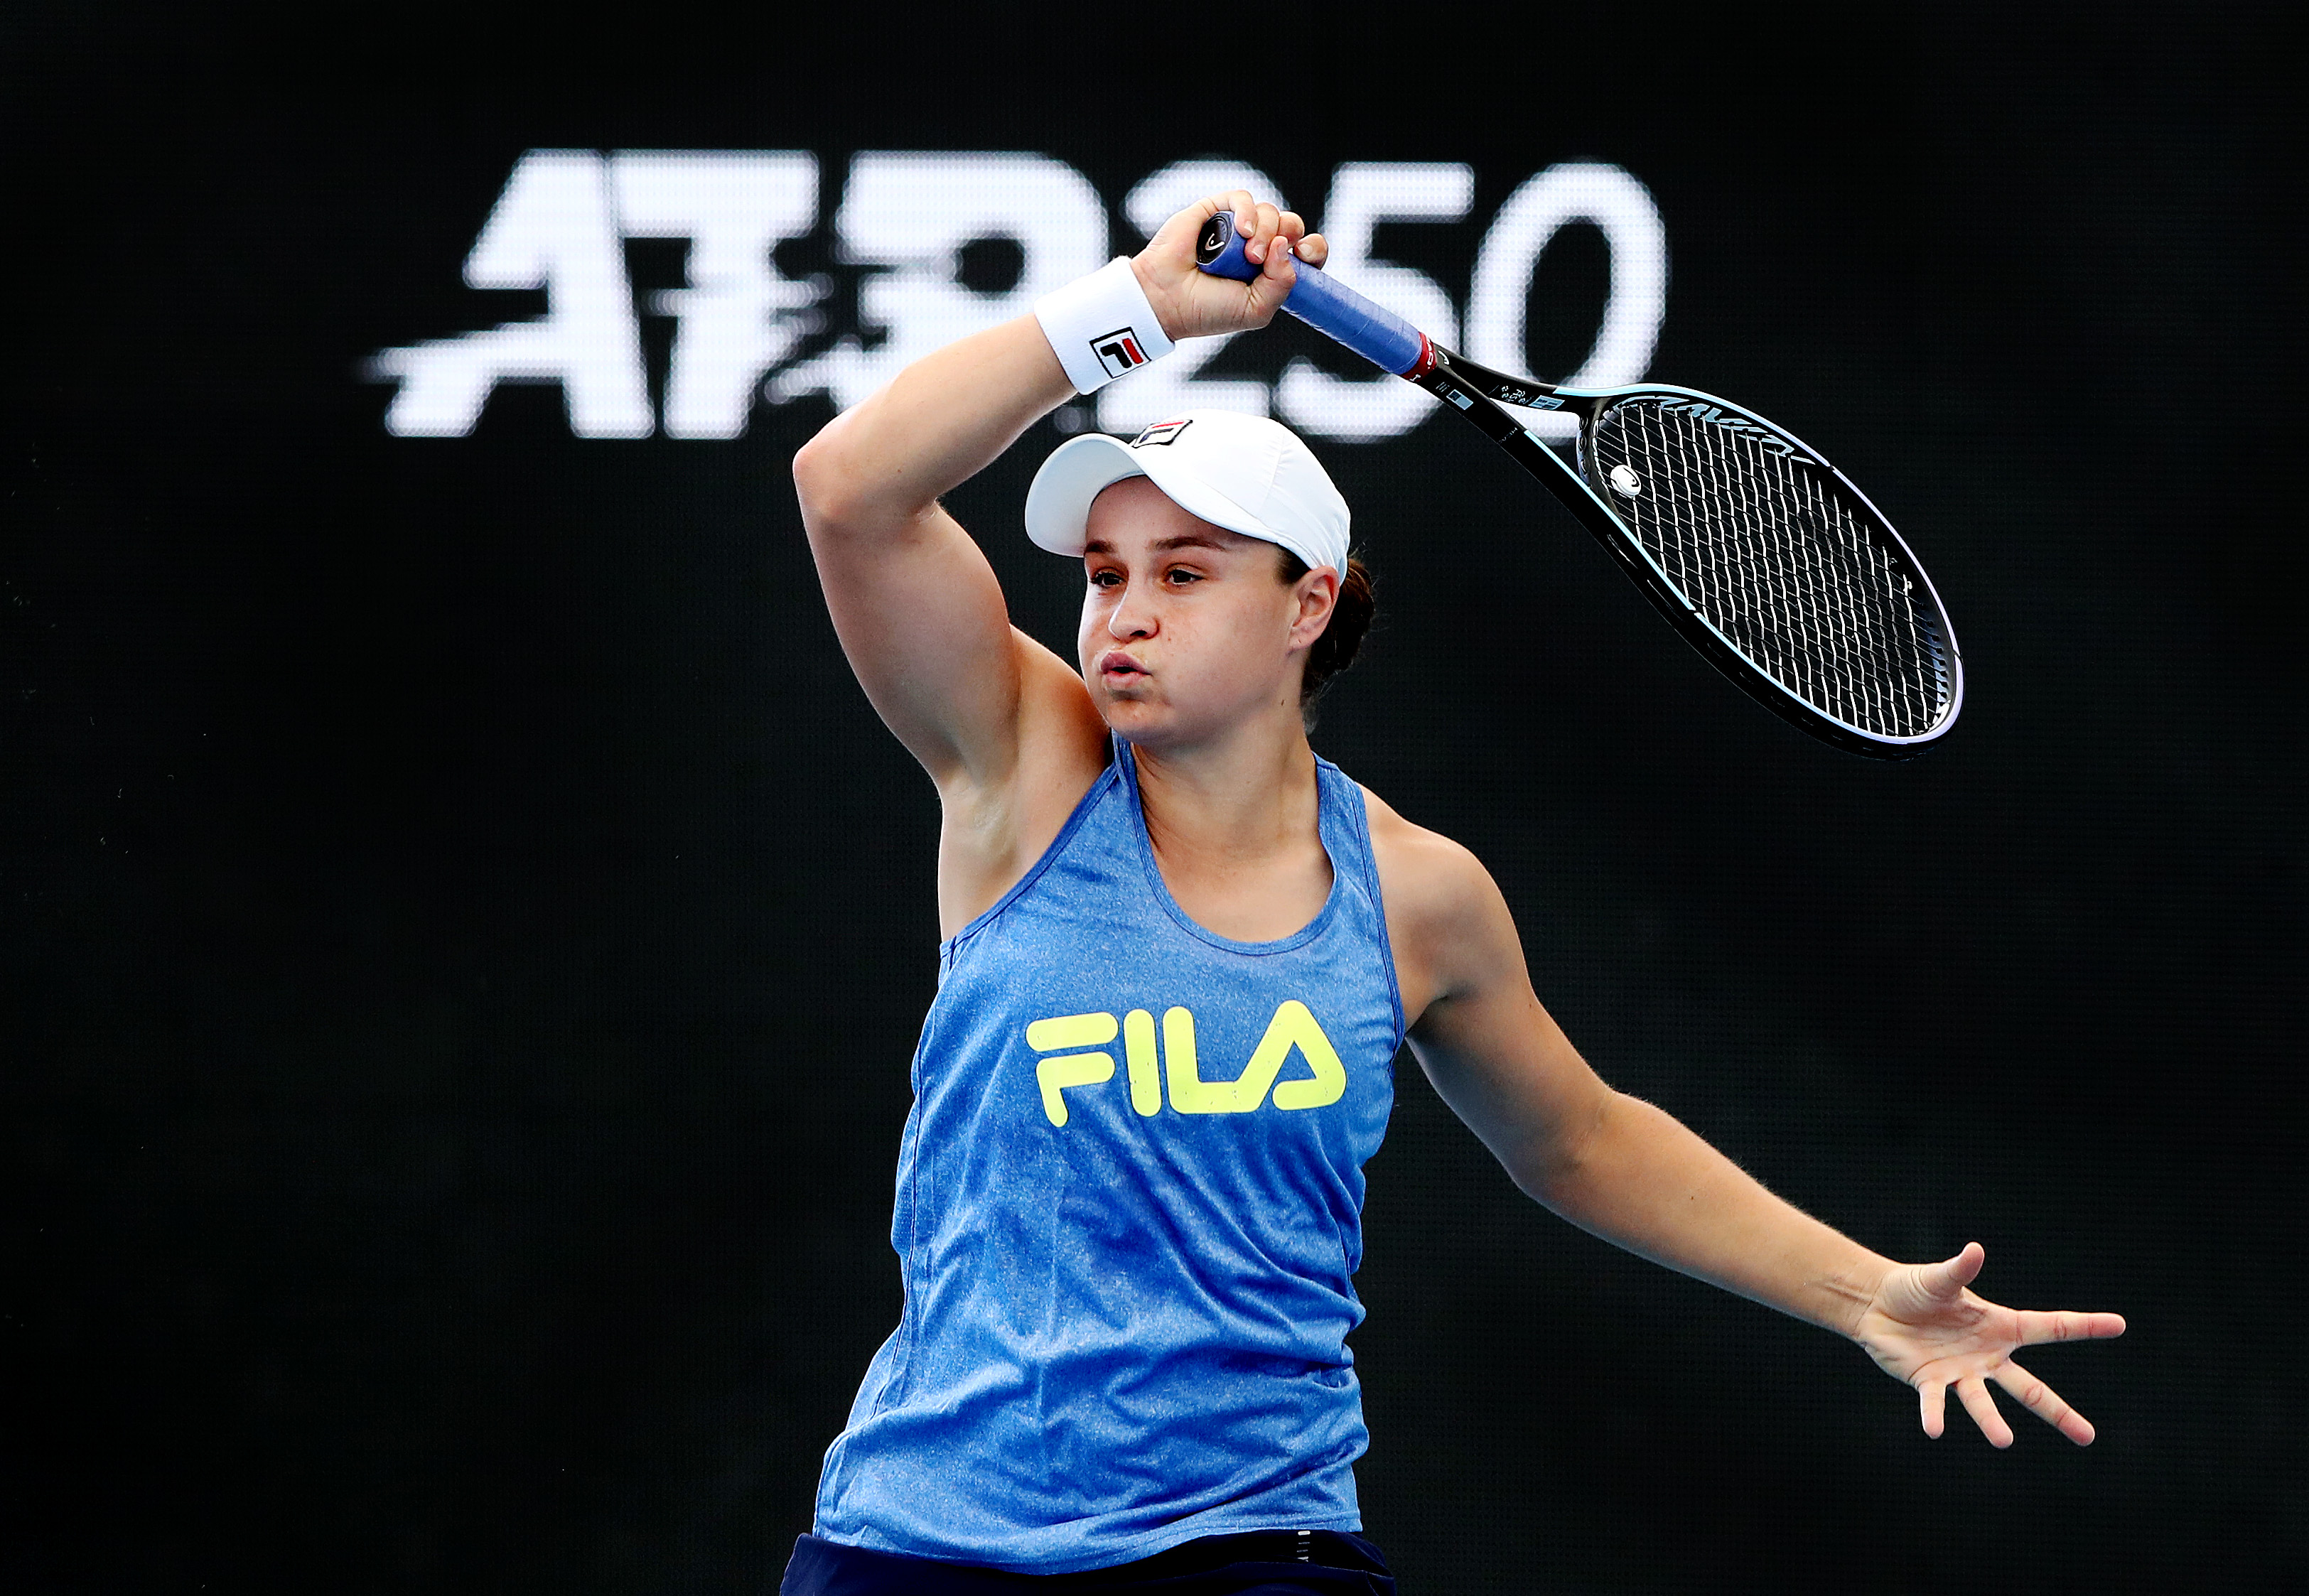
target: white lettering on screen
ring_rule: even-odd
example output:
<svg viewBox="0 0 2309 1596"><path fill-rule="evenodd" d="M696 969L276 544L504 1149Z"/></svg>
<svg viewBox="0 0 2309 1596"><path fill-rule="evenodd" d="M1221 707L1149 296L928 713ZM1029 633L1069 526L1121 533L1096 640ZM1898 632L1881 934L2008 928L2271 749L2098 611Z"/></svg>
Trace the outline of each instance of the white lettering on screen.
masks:
<svg viewBox="0 0 2309 1596"><path fill-rule="evenodd" d="M888 334L873 350L851 339L774 380L771 397L779 403L815 392L830 393L838 410L852 407L889 381L903 367L947 343L1027 313L1040 297L1103 265L1108 257L1106 210L1090 182L1072 168L1045 156L1008 153L864 152L854 158L835 225L842 254L852 263L886 268L868 279L860 293L860 320ZM1014 286L999 293L976 293L959 280L963 247L989 237L1011 239L1023 253L1024 265Z"/></svg>
<svg viewBox="0 0 2309 1596"><path fill-rule="evenodd" d="M1586 162L1557 164L1526 180L1502 204L1478 252L1471 281L1465 352L1476 362L1507 373L1526 374L1526 301L1532 275L1546 246L1565 225L1589 222L1601 229L1610 250L1610 287L1596 342L1580 367L1559 384L1574 388L1610 387L1635 383L1647 368L1665 315L1668 265L1664 224L1648 191L1631 175L1615 165ZM1578 424L1571 415L1529 411L1520 417L1528 430L1552 441L1570 441Z"/></svg>
<svg viewBox="0 0 2309 1596"><path fill-rule="evenodd" d="M741 435L761 380L818 324L811 309L823 289L781 277L770 254L778 243L812 229L817 215L817 162L809 153L620 152L610 164L618 220L627 237L689 237L688 287L656 295L651 308L677 321L664 401L664 431L676 438L729 439Z"/></svg>
<svg viewBox="0 0 2309 1596"><path fill-rule="evenodd" d="M402 436L462 436L470 431L489 395L500 381L555 382L562 386L572 430L582 438L644 437L653 429L636 317L609 201L602 160L592 151L539 151L522 157L465 262L464 280L474 289L545 289L547 315L459 337L384 352L372 369L402 384L385 419L388 430Z"/></svg>
<svg viewBox="0 0 2309 1596"><path fill-rule="evenodd" d="M662 401L662 427L671 438L728 439L741 436L753 406L822 394L846 410L930 349L1029 311L1039 296L1100 265L1111 253L1108 209L1087 177L1052 157L1021 152L865 151L852 158L833 220L834 249L843 264L868 268L859 289L859 329L797 360L805 339L818 330L826 283L784 278L773 251L817 227L821 202L818 158L808 151L532 151L519 160L464 263L470 287L545 290L545 316L380 352L368 371L400 384L385 423L397 436L466 436L499 383L558 383L576 436L643 438L655 431L623 239L688 238L688 285L653 296L646 308L677 323ZM1372 254L1379 226L1463 220L1474 199L1475 175L1462 162L1345 162L1335 170L1320 216L1339 278L1474 360L1513 374L1526 370L1526 305L1533 273L1549 244L1566 225L1595 225L1610 248L1610 286L1594 345L1566 386L1630 384L1644 375L1665 312L1665 231L1648 190L1621 167L1588 162L1555 165L1523 181L1497 212L1476 251L1465 319L1431 275ZM1273 413L1303 432L1343 442L1372 442L1409 432L1434 403L1423 391L1384 375L1343 376L1293 358L1276 381L1198 375L1230 340L1200 340L1100 391L1098 425L1126 434L1184 408ZM1274 182L1245 162L1213 158L1170 164L1134 185L1121 204L1124 217L1142 237L1193 199L1237 187L1275 195ZM990 237L1012 241L1022 263L1015 283L987 290L963 282L963 252ZM1558 442L1572 436L1571 418L1526 411L1525 425Z"/></svg>

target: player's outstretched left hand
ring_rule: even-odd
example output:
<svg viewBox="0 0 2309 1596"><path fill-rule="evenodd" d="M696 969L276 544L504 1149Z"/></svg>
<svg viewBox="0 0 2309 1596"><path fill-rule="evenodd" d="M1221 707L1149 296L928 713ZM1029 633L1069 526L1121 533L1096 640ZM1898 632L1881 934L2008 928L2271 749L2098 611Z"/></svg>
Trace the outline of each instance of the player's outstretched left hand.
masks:
<svg viewBox="0 0 2309 1596"><path fill-rule="evenodd" d="M1986 1389L1991 1380L2080 1446L2094 1440L2094 1428L2046 1385L2011 1359L2021 1345L2120 1336L2127 1327L2122 1316L2112 1313L2022 1311L1987 1302L1967 1289L1985 1264L1985 1249L1976 1241L1944 1263L1896 1266L1887 1272L1854 1330L1855 1338L1886 1371L1913 1385L1918 1393L1923 1428L1933 1439L1944 1432L1944 1394L1953 1386L1968 1414L1994 1447L2008 1447L2015 1437Z"/></svg>

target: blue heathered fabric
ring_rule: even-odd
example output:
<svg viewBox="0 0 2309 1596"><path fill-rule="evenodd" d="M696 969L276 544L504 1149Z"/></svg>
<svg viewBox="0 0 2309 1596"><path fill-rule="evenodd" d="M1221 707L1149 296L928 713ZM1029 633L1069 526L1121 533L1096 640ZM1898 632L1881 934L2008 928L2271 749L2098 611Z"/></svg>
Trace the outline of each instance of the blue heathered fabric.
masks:
<svg viewBox="0 0 2309 1596"><path fill-rule="evenodd" d="M1199 1536L1266 1528L1360 1529L1352 1464L1368 1445L1346 1335L1363 1316L1349 1279L1362 1260L1362 1166L1379 1145L1393 1101L1392 1062L1404 1026L1361 789L1329 762L1319 761L1319 832L1335 875L1327 904L1304 928L1276 942L1236 943L1192 923L1166 891L1147 840L1129 747L1118 752L1042 859L1010 893L941 947L940 984L913 1060L914 1103L904 1134L893 1232L906 1289L902 1324L872 1360L843 1433L827 1451L816 1533L843 1544L1040 1574L1130 1562ZM1295 1049L1251 1112L1180 1114L1166 1091L1152 1117L1134 1109L1122 1037L1106 1045L1114 1077L1063 1091L1067 1124L1052 1125L1025 1029L1043 1017L1189 1009L1204 1081L1235 1079L1288 1000L1305 1004L1345 1067L1345 1094L1325 1106L1284 1109L1276 1092L1318 1073Z"/></svg>

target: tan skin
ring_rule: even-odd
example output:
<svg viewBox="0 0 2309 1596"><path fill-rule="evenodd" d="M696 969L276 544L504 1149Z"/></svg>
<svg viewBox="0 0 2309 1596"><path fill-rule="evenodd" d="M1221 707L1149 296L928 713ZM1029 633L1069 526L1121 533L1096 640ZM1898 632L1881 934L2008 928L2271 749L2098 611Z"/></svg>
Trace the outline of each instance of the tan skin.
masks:
<svg viewBox="0 0 2309 1596"><path fill-rule="evenodd" d="M1134 745L1150 841L1172 895L1202 926L1244 941L1285 936L1319 911L1332 876L1317 830L1316 767L1299 711L1306 654L1330 620L1339 577L1326 566L1284 582L1276 548L1194 519L1142 478L1114 484L1092 506L1077 660L1072 666L1011 625L995 575L976 544L938 503L1074 393L1031 315L938 350L822 431L795 459L795 480L828 606L846 653L878 713L934 779L943 807L937 897L948 936L995 902L1043 852L1105 765L1110 731ZM2019 1346L2121 1334L2116 1314L2014 1311L1969 1291L1985 1256L1977 1242L1936 1264L1897 1264L1786 1203L1660 1109L1608 1088L1586 1064L1534 995L1510 911L1473 854L1364 795L1413 1051L1441 1094L1528 1194L1566 1219L1630 1250L1847 1336L1917 1393L1924 1430L1939 1436L1950 1388L1993 1445L2010 1445L2013 1434L1988 1393L1992 1383L2080 1445L2093 1427L2012 1359ZM1293 281L1294 256L1319 265L1326 249L1296 216L1239 193L1212 196L1172 219L1132 265L1173 340L1263 327ZM1260 276L1239 284L1193 269L1193 238L1218 209L1232 209Z"/></svg>

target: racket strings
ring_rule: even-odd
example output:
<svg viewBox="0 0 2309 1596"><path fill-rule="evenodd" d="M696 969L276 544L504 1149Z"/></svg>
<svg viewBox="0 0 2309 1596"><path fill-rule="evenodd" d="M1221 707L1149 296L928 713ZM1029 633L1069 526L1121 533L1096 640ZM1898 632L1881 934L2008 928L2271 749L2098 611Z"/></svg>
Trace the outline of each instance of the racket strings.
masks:
<svg viewBox="0 0 2309 1596"><path fill-rule="evenodd" d="M1882 736L1916 736L1934 727L1948 711L1950 687L1945 651L1928 600L1858 508L1816 469L1765 448L1758 438L1646 399L1622 402L1603 416L1591 439L1599 482L1648 555L1699 613L1767 674L1823 713ZM1610 473L1619 465L1634 473L1639 491L1630 495L1609 487Z"/></svg>

